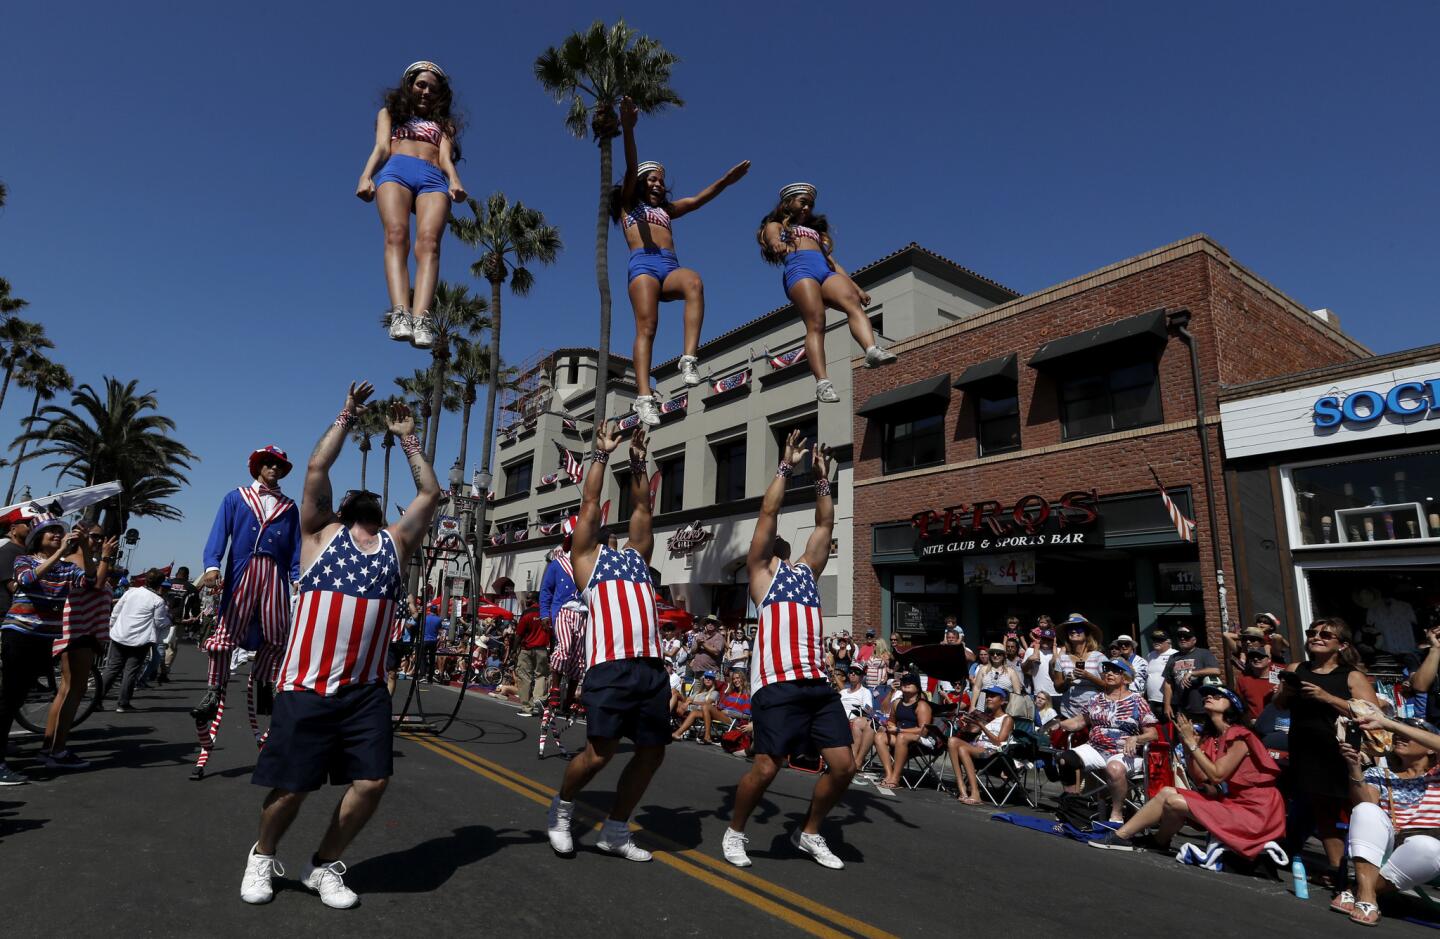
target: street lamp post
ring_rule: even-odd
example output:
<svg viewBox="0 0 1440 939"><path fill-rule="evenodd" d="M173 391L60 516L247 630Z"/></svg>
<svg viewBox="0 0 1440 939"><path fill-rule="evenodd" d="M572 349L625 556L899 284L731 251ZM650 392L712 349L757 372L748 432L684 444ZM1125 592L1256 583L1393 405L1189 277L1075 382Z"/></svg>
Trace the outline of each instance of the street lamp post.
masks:
<svg viewBox="0 0 1440 939"><path fill-rule="evenodd" d="M486 544L485 534L488 510L488 496L493 480L493 475L485 469L475 471L472 482L477 502L474 531L476 550L476 561L473 575L475 579L473 593L477 596L483 593L484 584L482 575L483 569L484 551Z"/></svg>

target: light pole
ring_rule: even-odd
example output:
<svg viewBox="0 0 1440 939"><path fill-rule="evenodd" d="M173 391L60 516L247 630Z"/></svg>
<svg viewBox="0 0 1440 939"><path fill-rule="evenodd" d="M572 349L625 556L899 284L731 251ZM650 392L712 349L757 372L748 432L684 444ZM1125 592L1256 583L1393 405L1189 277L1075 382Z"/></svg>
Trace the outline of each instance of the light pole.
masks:
<svg viewBox="0 0 1440 939"><path fill-rule="evenodd" d="M477 470L472 477L472 484L477 502L474 531L476 551L476 562L473 576L475 580L472 591L477 597L484 592L483 571L484 550L486 545L485 531L487 523L488 505L488 496L493 480L493 475L485 470Z"/></svg>

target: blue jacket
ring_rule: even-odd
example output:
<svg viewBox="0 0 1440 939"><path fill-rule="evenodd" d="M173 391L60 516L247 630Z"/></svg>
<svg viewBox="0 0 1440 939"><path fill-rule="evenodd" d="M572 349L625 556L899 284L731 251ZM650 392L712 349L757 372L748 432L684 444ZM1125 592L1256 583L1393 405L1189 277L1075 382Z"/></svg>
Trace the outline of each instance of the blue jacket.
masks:
<svg viewBox="0 0 1440 939"><path fill-rule="evenodd" d="M578 595L577 585L558 560L552 559L547 565L540 588L539 609L542 618L553 620L555 615L564 604Z"/></svg>
<svg viewBox="0 0 1440 939"><path fill-rule="evenodd" d="M288 608L289 583L299 579L300 520L298 508L292 500L284 499L288 504L274 521L263 528L238 487L227 493L218 511L204 551L205 568L220 568L224 577L223 591L217 611L222 614L228 607L231 596L252 556L262 555L271 557L281 571L288 571L288 577L281 584ZM228 542L229 550L228 562L224 562Z"/></svg>

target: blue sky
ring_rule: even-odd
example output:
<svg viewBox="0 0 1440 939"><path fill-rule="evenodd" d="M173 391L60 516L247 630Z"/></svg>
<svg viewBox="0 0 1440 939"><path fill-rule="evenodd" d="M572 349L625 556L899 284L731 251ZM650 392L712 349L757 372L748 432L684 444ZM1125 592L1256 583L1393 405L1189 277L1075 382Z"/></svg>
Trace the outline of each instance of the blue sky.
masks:
<svg viewBox="0 0 1440 939"><path fill-rule="evenodd" d="M354 377L384 384L425 364L419 352L385 341L374 321L386 304L376 210L352 197L382 91L412 59L432 58L450 70L469 121L461 177L477 196L499 189L544 211L567 245L527 299L507 299L504 357L519 362L557 344L593 345L597 328L592 246L597 165L594 145L573 139L530 71L535 55L573 29L623 16L682 56L672 77L687 106L640 123L641 158L662 159L678 192L695 191L741 158L754 160L750 176L676 230L680 257L706 277L709 336L782 304L778 273L759 261L752 230L780 184L802 177L818 183L843 262L854 268L914 240L1021 291L1034 290L1202 230L1301 303L1334 308L1351 334L1380 352L1431 342L1440 178L1434 171L1440 87L1432 55L1440 8L1430 3L996 4L909 4L882 18L875 3L830 2L813 14L767 4L428 4L421 8L359 0L324 12L307 4L19 4L7 14L0 72L8 119L0 144L0 175L11 191L0 217L0 270L58 341L57 356L83 381L111 374L151 387L201 460L177 503L184 523L141 522L137 563L196 563L214 508L226 488L243 481L245 454L272 441L302 461ZM612 239L616 350L628 352L632 331L623 289L623 244ZM679 352L678 308L664 309L656 355ZM470 256L448 239L442 253L443 276L466 281ZM442 476L457 452L458 417L446 415L437 465ZM30 402L20 393L0 412L0 433L10 434ZM337 485L358 484L358 454L349 449L336 470ZM34 464L21 475L39 494L54 481ZM478 419L469 451L479 459Z"/></svg>

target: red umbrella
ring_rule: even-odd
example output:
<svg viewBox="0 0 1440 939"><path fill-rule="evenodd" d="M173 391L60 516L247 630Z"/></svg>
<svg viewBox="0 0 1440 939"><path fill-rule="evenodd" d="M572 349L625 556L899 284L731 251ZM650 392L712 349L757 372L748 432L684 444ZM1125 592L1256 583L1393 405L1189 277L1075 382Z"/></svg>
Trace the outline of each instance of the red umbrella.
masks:
<svg viewBox="0 0 1440 939"><path fill-rule="evenodd" d="M692 628L694 621L694 615L685 610L661 601L657 601L658 620L662 624L674 624L678 630L686 630Z"/></svg>
<svg viewBox="0 0 1440 939"><path fill-rule="evenodd" d="M508 620L514 618L514 614L504 608L492 603L486 602L481 602L478 606L475 614L478 619L488 619L495 618Z"/></svg>

